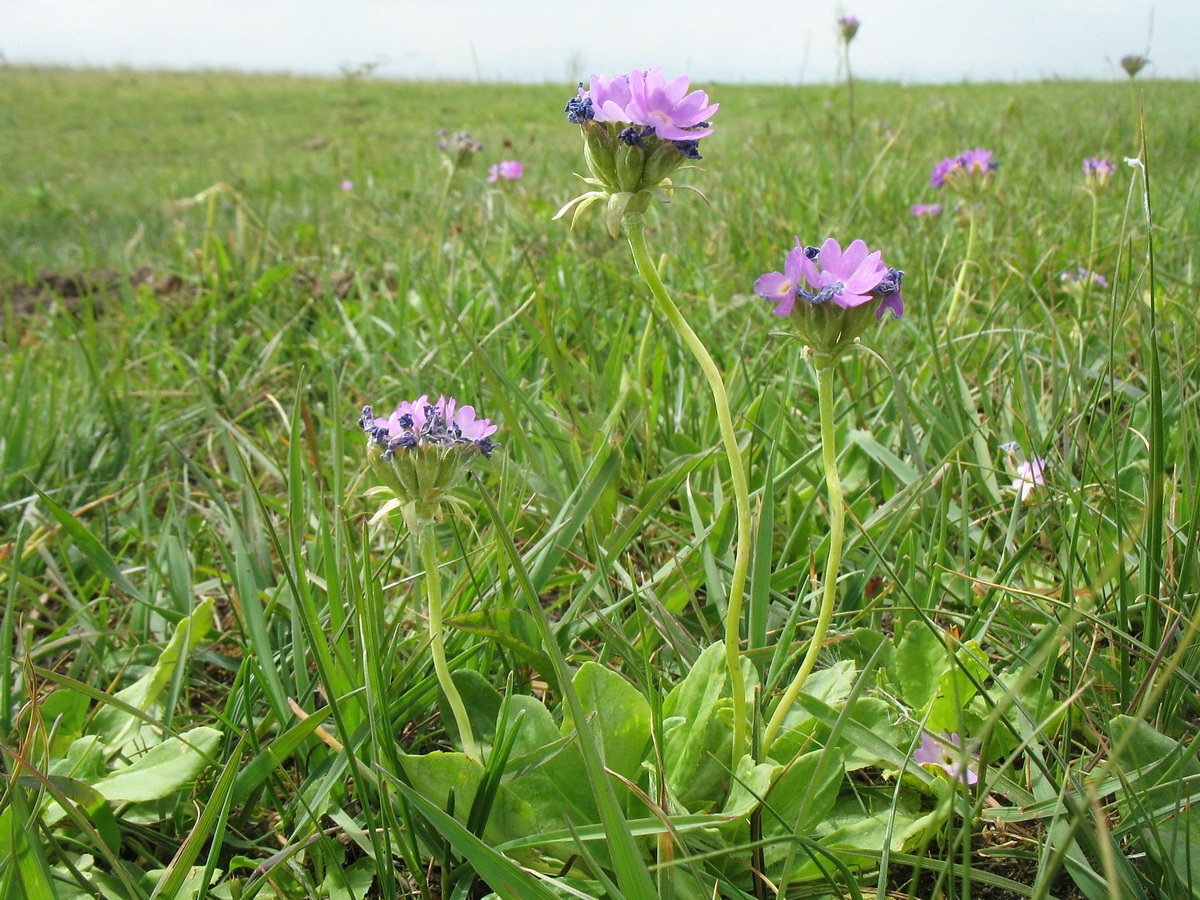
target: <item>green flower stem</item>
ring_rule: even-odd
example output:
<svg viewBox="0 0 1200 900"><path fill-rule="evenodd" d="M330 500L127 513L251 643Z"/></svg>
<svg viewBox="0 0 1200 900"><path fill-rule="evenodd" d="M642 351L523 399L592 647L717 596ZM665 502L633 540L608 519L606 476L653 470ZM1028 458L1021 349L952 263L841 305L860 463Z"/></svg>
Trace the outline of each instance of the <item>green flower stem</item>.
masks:
<svg viewBox="0 0 1200 900"><path fill-rule="evenodd" d="M855 134L854 97L854 83L851 71L849 53L850 41L843 41L844 58L846 73L847 85L849 136L849 145L852 151L854 142Z"/></svg>
<svg viewBox="0 0 1200 900"><path fill-rule="evenodd" d="M443 246L450 193L456 170L455 166L446 161L446 165L448 169L437 211L435 231L435 264L434 269L435 275L440 275L443 250Z"/></svg>
<svg viewBox="0 0 1200 900"><path fill-rule="evenodd" d="M968 234L966 254L960 268L946 318L947 326L953 322L959 301L962 296L967 271L971 264L974 247L976 231L976 223L978 215L976 211L972 210L968 212Z"/></svg>
<svg viewBox="0 0 1200 900"><path fill-rule="evenodd" d="M623 217L622 224L639 273L650 289L662 312L698 361L711 389L731 474L737 522L737 539L725 627L725 654L732 693L734 729L733 744L733 767L735 771L746 744L748 718L745 703L745 688L740 659L740 626L751 547L751 510L747 477L734 429L730 407L720 371L703 343L688 324L670 297L650 257L644 236L645 223L642 213L628 213Z"/></svg>
<svg viewBox="0 0 1200 900"><path fill-rule="evenodd" d="M447 664L444 643L444 631L442 615L441 577L438 568L438 547L434 527L426 526L419 529L419 539L427 592L429 629L436 676L451 708L458 730L465 755L476 762L482 762L463 701L454 684Z"/></svg>
<svg viewBox="0 0 1200 900"><path fill-rule="evenodd" d="M1090 239L1087 261L1087 268L1090 274L1095 272L1096 260L1096 253L1098 241L1099 211L1099 194L1098 190L1091 191L1092 209ZM1087 287L1093 287L1094 273L1089 276Z"/></svg>
<svg viewBox="0 0 1200 900"><path fill-rule="evenodd" d="M833 379L837 360L829 357L815 357L818 382L823 465L828 495L830 523L830 544L825 571L822 597L815 630L799 670L781 699L764 732L761 744L761 757L766 758L788 712L795 702L805 682L813 669L832 621L835 605L837 578L841 560L844 531L844 505L842 488L838 471L834 419Z"/></svg>

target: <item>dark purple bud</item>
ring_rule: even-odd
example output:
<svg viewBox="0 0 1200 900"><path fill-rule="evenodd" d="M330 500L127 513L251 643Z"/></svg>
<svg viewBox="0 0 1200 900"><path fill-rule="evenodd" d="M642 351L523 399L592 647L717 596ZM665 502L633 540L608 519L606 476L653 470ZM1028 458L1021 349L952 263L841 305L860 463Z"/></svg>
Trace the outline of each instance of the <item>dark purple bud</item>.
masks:
<svg viewBox="0 0 1200 900"><path fill-rule="evenodd" d="M674 140L673 144L685 158L696 160L702 159L698 151L699 140Z"/></svg>
<svg viewBox="0 0 1200 900"><path fill-rule="evenodd" d="M589 97L575 97L568 100L564 110L567 114L567 121L574 124L584 124L594 118L593 100Z"/></svg>
<svg viewBox="0 0 1200 900"><path fill-rule="evenodd" d="M904 275L904 271L889 267L884 277L875 288L874 292L877 296L885 297L901 292L901 282Z"/></svg>
<svg viewBox="0 0 1200 900"><path fill-rule="evenodd" d="M820 248L811 245L807 245L803 249L804 254L808 259L813 260L819 256Z"/></svg>
<svg viewBox="0 0 1200 900"><path fill-rule="evenodd" d="M619 140L628 145L642 147L644 143L643 133L633 126L629 126L617 135Z"/></svg>

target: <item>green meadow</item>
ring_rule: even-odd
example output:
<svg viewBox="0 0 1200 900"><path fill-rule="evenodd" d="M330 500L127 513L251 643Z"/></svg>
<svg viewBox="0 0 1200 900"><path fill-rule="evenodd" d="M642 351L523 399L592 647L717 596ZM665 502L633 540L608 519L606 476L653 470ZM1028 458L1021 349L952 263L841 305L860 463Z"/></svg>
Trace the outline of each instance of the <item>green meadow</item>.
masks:
<svg viewBox="0 0 1200 900"><path fill-rule="evenodd" d="M744 695L737 704L723 653L738 539L733 480L709 386L595 204L574 224L552 216L588 186L579 126L564 121L572 87L43 69L0 66L0 898L67 900L746 898L1170 898L1200 897L1200 759L1200 408L1200 86L1138 80L927 86L855 83L851 124L845 86L700 85L720 106L694 168L645 217L652 263L724 378L753 512L744 605L735 613ZM752 285L782 265L797 236L805 244L861 239L904 275L905 316L872 324L836 367L831 429L847 522L831 629L814 644L832 521L813 359ZM422 545L390 510L358 416L444 393L500 426ZM929 185L935 162L978 146L999 164L977 206ZM761 736L811 646L818 660L773 744ZM484 149L458 169L438 150L438 129L469 131ZM466 730L437 670L436 604ZM1116 163L1108 185L1089 194L1081 167L1088 156ZM523 178L488 183L489 165L523 161ZM1063 281L1083 266L1106 283Z"/></svg>

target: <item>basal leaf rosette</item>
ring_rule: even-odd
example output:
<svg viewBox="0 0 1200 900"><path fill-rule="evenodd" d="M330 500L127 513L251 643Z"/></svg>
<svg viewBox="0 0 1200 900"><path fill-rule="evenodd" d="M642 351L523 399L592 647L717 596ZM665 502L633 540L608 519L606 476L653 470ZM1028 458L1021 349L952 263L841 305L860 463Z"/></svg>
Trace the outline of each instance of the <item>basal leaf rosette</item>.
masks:
<svg viewBox="0 0 1200 900"><path fill-rule="evenodd" d="M898 320L903 314L904 307L901 289L903 271L888 267L881 259L881 251L871 252L863 240L854 240L844 251L835 239L829 238L819 247L803 244L797 237L795 246L786 257L784 271L764 274L755 281L754 290L760 296L775 303L774 315L788 318L797 336L813 351L818 368L833 365L845 350L854 343L870 324L889 312Z"/></svg>
<svg viewBox="0 0 1200 900"><path fill-rule="evenodd" d="M574 209L572 226L586 207L599 200L607 201L607 228L614 238L619 236L621 219L626 213L644 212L653 198L668 202L673 187L688 187L672 184L669 177L692 161L701 159L698 142L714 132L709 120L718 108L703 90L688 92L689 80L686 75L667 81L660 67L611 77L593 75L587 89L581 82L577 95L568 101L565 108L568 122L580 125L590 177L583 180L597 188L571 200L554 216L558 219Z"/></svg>
<svg viewBox="0 0 1200 900"><path fill-rule="evenodd" d="M454 501L453 491L464 479L479 455L489 458L496 445L488 438L499 429L487 419L478 419L474 407L460 404L452 397L440 396L436 403L430 403L427 394L413 401L405 401L388 417L376 417L371 406L363 406L360 425L368 437L368 461L383 484L372 492L389 493L391 497L373 518L375 522L398 508L411 533L440 520L442 504Z"/></svg>

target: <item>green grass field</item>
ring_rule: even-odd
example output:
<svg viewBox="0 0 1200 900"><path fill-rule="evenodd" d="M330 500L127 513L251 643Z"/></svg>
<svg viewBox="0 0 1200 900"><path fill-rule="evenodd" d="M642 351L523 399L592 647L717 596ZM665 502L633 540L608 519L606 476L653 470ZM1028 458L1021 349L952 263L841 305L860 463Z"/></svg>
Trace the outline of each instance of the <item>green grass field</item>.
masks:
<svg viewBox="0 0 1200 900"><path fill-rule="evenodd" d="M856 83L852 136L843 88L703 85L720 107L690 186L648 213L647 239L662 279L723 373L753 507L750 573L740 631L748 710L746 755L735 748L733 691L721 655L737 544L732 480L711 395L693 356L659 315L623 241L611 239L595 206L571 229L553 213L587 186L580 130L561 114L572 87L419 83L0 67L0 334L0 895L4 898L631 898L1200 898L1200 824L1189 817L1200 786L1198 275L1200 247L1200 85L1140 80L1146 142L1129 82L922 86ZM833 622L813 674L767 756L760 736L811 643L831 541L816 376L802 348L751 285L781 265L794 241L861 238L904 272L905 317L873 325L837 368L834 429L847 523ZM358 418L365 403L383 415L422 394L456 396L499 425L492 461L480 459L423 554L399 517L383 515ZM992 148L999 168L979 212L969 261L967 227L928 177L936 161L973 147ZM441 587L447 659L483 758L472 758L435 670L428 596ZM438 129L468 130L486 146L471 166L451 172L437 149ZM1118 170L1093 207L1080 166L1090 156L1110 157ZM912 759L925 737L952 733L943 768ZM1105 275L1108 287L1068 291L1059 275L1083 266ZM487 184L487 166L509 158L526 163L519 182ZM1021 499L1017 464L1044 457L1044 480ZM936 201L943 215L916 219L909 207Z"/></svg>

